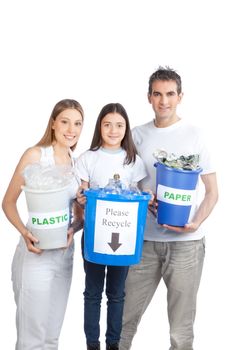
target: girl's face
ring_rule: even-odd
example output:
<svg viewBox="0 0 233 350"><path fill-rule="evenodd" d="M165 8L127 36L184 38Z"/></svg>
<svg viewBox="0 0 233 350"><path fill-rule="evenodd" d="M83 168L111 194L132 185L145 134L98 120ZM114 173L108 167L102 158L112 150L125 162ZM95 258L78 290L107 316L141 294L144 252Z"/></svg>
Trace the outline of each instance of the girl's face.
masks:
<svg viewBox="0 0 233 350"><path fill-rule="evenodd" d="M118 113L109 113L102 119L101 124L101 129L102 147L106 148L107 149L117 149L121 147L121 143L125 135L126 127L126 122L124 118Z"/></svg>
<svg viewBox="0 0 233 350"><path fill-rule="evenodd" d="M82 116L78 110L74 109L66 109L58 115L53 123L52 128L54 131L56 143L58 143L63 147L67 147L69 148L76 144L78 140L82 130L83 124L83 120Z"/></svg>

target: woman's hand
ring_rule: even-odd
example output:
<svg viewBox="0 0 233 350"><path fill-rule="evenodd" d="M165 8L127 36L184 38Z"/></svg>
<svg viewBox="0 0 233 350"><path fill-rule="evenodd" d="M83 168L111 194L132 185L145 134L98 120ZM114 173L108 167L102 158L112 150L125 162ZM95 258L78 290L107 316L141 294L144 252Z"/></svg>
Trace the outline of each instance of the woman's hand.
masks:
<svg viewBox="0 0 233 350"><path fill-rule="evenodd" d="M34 244L39 242L37 238L33 236L31 232L28 230L27 229L23 235L23 237L25 241L27 248L29 252L32 252L36 254L41 254L42 252L42 250L34 246Z"/></svg>
<svg viewBox="0 0 233 350"><path fill-rule="evenodd" d="M68 229L67 236L67 248L71 246L69 245L71 245L73 241L74 231L73 227L71 227Z"/></svg>

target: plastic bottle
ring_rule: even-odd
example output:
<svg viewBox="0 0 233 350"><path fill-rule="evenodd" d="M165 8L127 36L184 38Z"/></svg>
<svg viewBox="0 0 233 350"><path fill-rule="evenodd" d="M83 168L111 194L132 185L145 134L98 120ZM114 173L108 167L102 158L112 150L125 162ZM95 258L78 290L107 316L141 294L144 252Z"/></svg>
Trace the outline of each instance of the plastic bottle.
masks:
<svg viewBox="0 0 233 350"><path fill-rule="evenodd" d="M120 179L120 175L118 174L114 174L113 178L110 178L108 183L104 188L105 193L118 194L122 193L123 187L123 185Z"/></svg>
<svg viewBox="0 0 233 350"><path fill-rule="evenodd" d="M130 193L134 195L140 195L141 193L141 192L137 185L137 182L134 182L130 184L129 189Z"/></svg>
<svg viewBox="0 0 233 350"><path fill-rule="evenodd" d="M114 182L115 189L118 194L120 194L121 193L123 189L123 185L120 179L120 175L118 174L114 174L113 178Z"/></svg>
<svg viewBox="0 0 233 350"><path fill-rule="evenodd" d="M112 178L110 178L107 184L104 188L104 192L107 193L114 193L115 191L115 186L114 179Z"/></svg>

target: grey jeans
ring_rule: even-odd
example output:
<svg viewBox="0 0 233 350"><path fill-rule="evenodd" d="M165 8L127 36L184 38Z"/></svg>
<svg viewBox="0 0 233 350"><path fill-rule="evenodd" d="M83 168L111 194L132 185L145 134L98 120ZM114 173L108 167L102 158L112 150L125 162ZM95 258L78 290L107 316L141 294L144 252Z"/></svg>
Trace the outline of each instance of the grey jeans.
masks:
<svg viewBox="0 0 233 350"><path fill-rule="evenodd" d="M168 242L161 242L145 241L144 244L142 258L140 263L130 267L126 283L126 294L122 329L120 345L120 350L127 350L131 348L131 344L142 316L153 297L153 296L162 277L167 288L168 317L170 326L170 339L171 345L170 350L193 350L193 327L196 310L196 299L201 277L202 270L205 252L205 238L200 240ZM150 339L153 340L153 334Z"/></svg>

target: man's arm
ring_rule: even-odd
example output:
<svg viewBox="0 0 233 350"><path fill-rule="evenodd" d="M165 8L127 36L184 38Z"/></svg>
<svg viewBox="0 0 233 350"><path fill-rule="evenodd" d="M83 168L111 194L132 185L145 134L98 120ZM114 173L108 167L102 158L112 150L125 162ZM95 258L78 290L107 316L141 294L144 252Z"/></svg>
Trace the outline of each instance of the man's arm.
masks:
<svg viewBox="0 0 233 350"><path fill-rule="evenodd" d="M201 175L201 178L204 184L205 188L205 193L204 198L199 207L192 221L184 226L185 227L176 227L164 224L163 226L173 231L180 232L192 232L196 231L204 220L209 216L218 200L218 188L217 184L216 173L210 173L212 174Z"/></svg>

